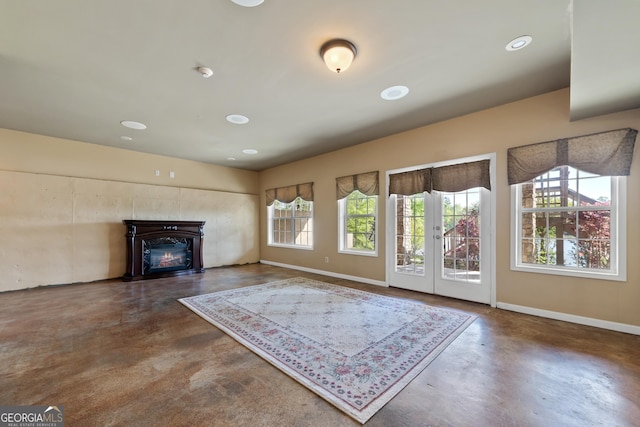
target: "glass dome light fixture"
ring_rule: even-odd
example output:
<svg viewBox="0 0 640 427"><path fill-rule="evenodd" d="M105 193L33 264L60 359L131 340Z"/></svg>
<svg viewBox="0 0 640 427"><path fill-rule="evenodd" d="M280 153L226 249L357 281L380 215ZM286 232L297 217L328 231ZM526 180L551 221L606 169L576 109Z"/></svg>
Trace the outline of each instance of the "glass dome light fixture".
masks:
<svg viewBox="0 0 640 427"><path fill-rule="evenodd" d="M332 39L323 44L320 49L320 55L328 68L332 71L339 74L349 68L357 54L357 50L354 44L349 41L341 39Z"/></svg>

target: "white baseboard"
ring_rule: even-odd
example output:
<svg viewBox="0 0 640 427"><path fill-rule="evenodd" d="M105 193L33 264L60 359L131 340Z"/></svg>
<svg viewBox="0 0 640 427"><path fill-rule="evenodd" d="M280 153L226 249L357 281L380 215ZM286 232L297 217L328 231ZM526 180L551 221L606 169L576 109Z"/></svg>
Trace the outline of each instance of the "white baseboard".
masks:
<svg viewBox="0 0 640 427"><path fill-rule="evenodd" d="M511 304L499 302L497 304L497 308L546 318L601 328L636 335L640 335L640 326L633 325L615 322L558 312L551 311Z"/></svg>
<svg viewBox="0 0 640 427"><path fill-rule="evenodd" d="M384 287L388 287L387 282L370 279L355 276L347 275L326 271L314 269L281 263L264 260L260 260L260 263L270 265L291 269L296 270L338 278L363 283Z"/></svg>

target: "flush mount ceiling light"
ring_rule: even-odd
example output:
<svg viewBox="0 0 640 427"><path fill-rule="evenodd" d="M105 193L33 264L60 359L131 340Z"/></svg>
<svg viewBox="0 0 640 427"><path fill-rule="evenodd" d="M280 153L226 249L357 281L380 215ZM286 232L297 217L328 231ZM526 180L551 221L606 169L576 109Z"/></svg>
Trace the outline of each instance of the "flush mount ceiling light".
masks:
<svg viewBox="0 0 640 427"><path fill-rule="evenodd" d="M245 116L238 114L231 114L226 116L226 120L234 124L245 124L249 122L249 118Z"/></svg>
<svg viewBox="0 0 640 427"><path fill-rule="evenodd" d="M382 99L387 100L395 100L405 97L409 92L409 88L405 86L393 86L383 90L380 95Z"/></svg>
<svg viewBox="0 0 640 427"><path fill-rule="evenodd" d="M347 40L339 39L333 39L323 44L320 49L320 54L328 68L333 72L340 73L347 70L357 55L357 51L355 45Z"/></svg>
<svg viewBox="0 0 640 427"><path fill-rule="evenodd" d="M249 155L254 155L258 153L259 152L255 149L244 149L243 148L242 153Z"/></svg>
<svg viewBox="0 0 640 427"><path fill-rule="evenodd" d="M263 3L264 0L232 0L232 2L238 5L246 7L254 7L259 5Z"/></svg>
<svg viewBox="0 0 640 427"><path fill-rule="evenodd" d="M529 45L532 41L532 37L527 35L523 35L512 40L504 47L508 51L514 51L519 50Z"/></svg>
<svg viewBox="0 0 640 427"><path fill-rule="evenodd" d="M138 130L143 130L147 128L148 127L144 124L139 122L127 120L125 120L120 122L123 126L131 129Z"/></svg>

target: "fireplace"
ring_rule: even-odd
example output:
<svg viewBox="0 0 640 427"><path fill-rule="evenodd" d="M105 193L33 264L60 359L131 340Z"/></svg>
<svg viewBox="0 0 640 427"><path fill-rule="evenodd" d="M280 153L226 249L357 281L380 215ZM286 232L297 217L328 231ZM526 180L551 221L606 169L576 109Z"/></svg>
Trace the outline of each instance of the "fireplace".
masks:
<svg viewBox="0 0 640 427"><path fill-rule="evenodd" d="M203 234L204 221L161 221L123 220L127 228L127 270L121 279L128 281L157 278L185 274L200 273L204 271L202 257L204 233Z"/></svg>

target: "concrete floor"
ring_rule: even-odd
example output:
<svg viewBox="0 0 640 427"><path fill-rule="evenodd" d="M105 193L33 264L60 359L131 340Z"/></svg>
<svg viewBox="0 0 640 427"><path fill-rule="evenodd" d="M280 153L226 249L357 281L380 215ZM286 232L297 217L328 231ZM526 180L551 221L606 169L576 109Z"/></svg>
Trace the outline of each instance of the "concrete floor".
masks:
<svg viewBox="0 0 640 427"><path fill-rule="evenodd" d="M126 283L117 280L33 289L0 294L0 405L64 405L66 426L358 426L356 422L181 305L177 298L302 276L391 296L418 300L432 305L460 309L478 315L478 319L400 393L368 421L366 426L640 426L640 336L636 336L529 316L491 308L487 306L391 288L379 287L270 266L258 264L207 270L204 274Z"/></svg>

